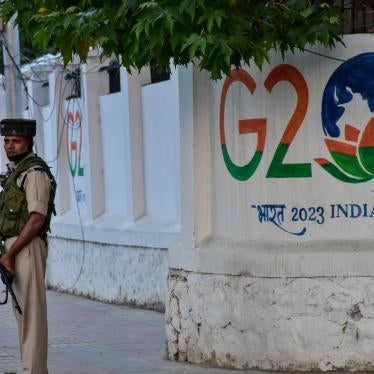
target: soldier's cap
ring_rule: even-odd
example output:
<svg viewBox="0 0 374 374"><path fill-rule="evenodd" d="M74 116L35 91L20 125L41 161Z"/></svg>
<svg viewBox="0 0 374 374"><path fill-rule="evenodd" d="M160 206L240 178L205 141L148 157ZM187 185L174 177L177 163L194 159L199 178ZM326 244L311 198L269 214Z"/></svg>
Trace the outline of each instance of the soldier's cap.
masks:
<svg viewBox="0 0 374 374"><path fill-rule="evenodd" d="M36 120L17 118L12 118L10 119L4 119L0 121L0 136L9 136L13 135L18 136L34 137L36 133Z"/></svg>

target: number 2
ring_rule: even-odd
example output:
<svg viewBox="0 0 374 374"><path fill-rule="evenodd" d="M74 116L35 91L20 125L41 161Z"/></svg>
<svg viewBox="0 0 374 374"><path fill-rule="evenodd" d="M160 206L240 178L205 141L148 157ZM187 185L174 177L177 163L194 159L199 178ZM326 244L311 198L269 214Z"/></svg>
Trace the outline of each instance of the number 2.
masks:
<svg viewBox="0 0 374 374"><path fill-rule="evenodd" d="M311 163L291 164L282 163L285 157L290 145L294 139L305 117L307 109L309 96L308 92L308 88L304 78L300 72L294 67L290 65L284 64L273 69L267 78L264 84L267 90L271 92L274 86L279 82L286 81L292 84L296 91L297 95L297 103L294 111L289 121L274 155L269 167L266 177L270 178L311 177Z"/></svg>

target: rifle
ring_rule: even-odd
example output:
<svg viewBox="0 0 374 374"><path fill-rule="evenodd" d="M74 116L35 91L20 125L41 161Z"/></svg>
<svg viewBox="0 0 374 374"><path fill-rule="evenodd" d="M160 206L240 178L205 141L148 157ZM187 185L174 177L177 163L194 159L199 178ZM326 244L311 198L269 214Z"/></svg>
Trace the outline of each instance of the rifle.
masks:
<svg viewBox="0 0 374 374"><path fill-rule="evenodd" d="M8 295L10 292L11 297L12 297L15 309L22 315L22 311L19 305L16 297L12 288L13 277L11 273L7 271L5 267L1 265L0 266L0 276L2 281L6 288L5 291L6 294L4 302L0 302L0 305L3 305L7 303L8 299Z"/></svg>

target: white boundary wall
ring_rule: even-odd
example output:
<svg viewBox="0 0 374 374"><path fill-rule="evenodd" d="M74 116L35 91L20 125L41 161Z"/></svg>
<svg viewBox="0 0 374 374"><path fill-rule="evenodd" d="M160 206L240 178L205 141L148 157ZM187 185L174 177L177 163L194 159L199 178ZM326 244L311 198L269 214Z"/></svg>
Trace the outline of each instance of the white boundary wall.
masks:
<svg viewBox="0 0 374 374"><path fill-rule="evenodd" d="M163 310L165 302L167 269L167 248L178 239L180 231L180 204L179 89L178 72L173 69L170 80L152 84L149 68L129 75L124 69L120 69L120 92L109 94L108 60L102 61L94 50L86 64L69 66L65 70L56 59L24 68L28 78L29 96L25 95L25 118L35 117L38 122L36 150L50 165L58 183L56 202L57 216L52 220L47 271L47 283L49 287L110 302L123 303ZM70 74L80 67L81 97L75 97L74 81ZM2 156L2 167L5 168L6 158Z"/></svg>
<svg viewBox="0 0 374 374"><path fill-rule="evenodd" d="M226 367L297 371L332 370L374 370L372 340L374 335L373 310L374 269L373 192L372 166L362 153L364 145L372 148L374 132L369 122L373 116L367 105L374 93L367 89L364 93L359 90L374 79L370 63L354 62L334 84L340 87L330 92L329 105L322 110L323 93L329 79L344 61L364 53L372 53L370 59L374 57L374 40L372 34L345 37L346 48L342 46L331 51L317 47L313 51L336 58L331 59L310 53L287 55L284 61L276 54L261 72L256 68L245 68L235 76L242 79L228 86L224 115L221 108L225 81L211 82L208 76L193 69L184 72L183 100L185 107L181 115L182 203L181 217L182 229L180 243L169 250L168 298L166 308L169 359L196 362ZM321 112L327 116L344 108L345 112L339 123L342 129L340 137L334 138L323 131ZM288 173L275 157L277 147L287 151L282 164L309 164ZM222 144L226 145L233 167L226 166ZM247 162L257 157L262 160L251 169ZM338 84L357 73L353 82ZM272 161L276 164L276 173L269 172ZM360 179L358 172L368 176L366 181ZM262 133L264 121L266 119L266 136ZM320 220L312 215L321 212ZM287 125L293 116L292 125Z"/></svg>
<svg viewBox="0 0 374 374"><path fill-rule="evenodd" d="M358 150L372 141L363 133L371 115L356 95L352 94L350 116L343 121L351 127L328 149L321 123L321 99L328 80L342 62L311 54L287 55L284 62L278 55L260 72L257 68L245 69L256 85L236 83L230 87L225 105L224 140L220 131L220 104L224 81L214 82L191 66L172 70L171 80L151 85L148 70L130 75L121 69L121 92L109 96L107 74L99 68L108 64L93 54L81 70L81 98L72 98L73 86L66 73L53 66L41 68L49 84L48 95L40 82L29 80L30 93L40 98L42 105L29 102L25 115L39 118L37 149L51 164L59 185L56 202L58 214L53 220L46 282L51 287L108 301L162 309L166 300L168 351L170 359L231 367L282 370L372 370L373 302L373 247L372 180L354 184L343 181L346 177L358 179L371 172ZM310 164L311 174L269 176L270 165L279 144L288 144L285 127L293 112L303 120L282 163ZM332 51L315 48L316 52L346 60L374 49L373 36L356 35L345 38L347 48L340 47ZM339 164L330 151L343 150L350 156L358 156L358 166L351 160L338 165L339 177L325 170L315 159L324 159ZM296 76L283 71L274 75L275 86L266 90L266 80L277 67L286 64L297 70ZM244 179L238 174L255 153L261 160ZM319 207L323 208L323 221L301 216L301 211ZM226 145L232 163L240 167L230 173L223 157L222 144ZM308 92L299 87L300 75L305 80ZM259 134L266 118L266 136ZM305 106L295 110L297 101Z"/></svg>

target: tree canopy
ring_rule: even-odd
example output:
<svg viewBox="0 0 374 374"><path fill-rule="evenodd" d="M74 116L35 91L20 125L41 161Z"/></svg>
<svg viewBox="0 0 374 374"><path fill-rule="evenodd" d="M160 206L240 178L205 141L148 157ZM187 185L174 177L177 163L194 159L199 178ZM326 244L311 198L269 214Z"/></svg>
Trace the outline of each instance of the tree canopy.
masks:
<svg viewBox="0 0 374 374"><path fill-rule="evenodd" d="M320 43L327 47L332 47L341 40L343 16L329 1L285 0L156 0L149 1L137 0L4 0L0 4L0 13L6 21L17 11L20 30L36 48L52 49L61 53L66 63L70 62L74 54L78 54L83 61L87 58L90 47L101 47L103 54L121 56L120 62L128 69L144 67L151 61L161 69L169 69L170 58L177 65L184 65L193 61L201 68L209 71L213 79L219 79L224 74L228 74L233 66L238 68L244 63L250 64L254 63L260 67L268 58L270 50L275 49L284 53L289 50L302 49L308 44Z"/></svg>

